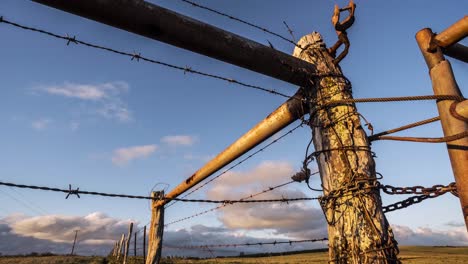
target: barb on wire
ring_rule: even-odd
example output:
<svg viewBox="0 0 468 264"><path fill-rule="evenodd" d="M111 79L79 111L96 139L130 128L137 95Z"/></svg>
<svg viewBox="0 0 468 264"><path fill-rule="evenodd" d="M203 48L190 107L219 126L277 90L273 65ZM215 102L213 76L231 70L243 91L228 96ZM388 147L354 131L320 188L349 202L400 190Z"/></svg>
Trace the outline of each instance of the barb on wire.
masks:
<svg viewBox="0 0 468 264"><path fill-rule="evenodd" d="M295 43L295 41L289 39L264 27L259 26L252 23L222 12L206 6L204 6L195 2L188 0L179 0L181 1L191 5L191 6L206 10L221 16L226 17L230 19L249 26L260 30L271 35L275 36L296 46L302 49L299 45ZM288 29L288 31L292 32L289 28L285 22L284 22Z"/></svg>
<svg viewBox="0 0 468 264"><path fill-rule="evenodd" d="M68 199L70 195L76 195L79 199L80 197L79 192L79 188L78 188L75 190L72 189L71 184L69 184L69 191L65 198L66 199Z"/></svg>
<svg viewBox="0 0 468 264"><path fill-rule="evenodd" d="M301 122L300 124L288 131L284 134L279 137L263 147L254 152L230 167L214 177L204 183L200 184L195 188L186 194L181 197L184 198L201 189L202 188L225 174L243 163L269 147L288 135L291 134L305 123ZM166 208L167 208L171 206L176 203L174 201L174 203L167 205Z"/></svg>
<svg viewBox="0 0 468 264"><path fill-rule="evenodd" d="M110 197L114 197L136 199L161 200L171 201L172 200L186 202L208 203L223 204L246 203L263 203L284 202L305 201L316 200L319 198L315 197L294 198L284 199L285 198L277 199L253 200L219 200L197 199L192 199L170 198L165 197L157 198L146 196L119 194L108 193L88 191L82 191L77 188L76 190L72 190L73 194L83 194L99 196ZM67 198L70 193L70 189L64 189L47 187L41 186L29 185L17 184L4 182L0 182L0 185L19 188L40 190L47 191L67 193Z"/></svg>
<svg viewBox="0 0 468 264"><path fill-rule="evenodd" d="M115 49L102 46L76 39L76 36L70 37L68 34L64 36L44 30L26 26L13 22L7 20L0 16L0 23L7 24L19 28L44 34L48 36L60 39L66 40L68 45L71 43L77 44L81 44L85 46L101 50L107 51L112 53L130 57L131 60L140 61L140 60L174 69L181 71L185 74L186 73L192 73L198 75L212 78L225 81L245 87L262 91L271 94L287 98L294 98L294 96L290 96L286 94L279 92L275 90L255 85L249 84L229 78L214 74L202 72L197 70L194 70L190 67L186 66L184 67L157 60L145 57L140 54L142 53L135 52L131 53L117 50Z"/></svg>
<svg viewBox="0 0 468 264"><path fill-rule="evenodd" d="M283 21L283 23L285 26L288 32L292 38L293 42L296 43L296 41L293 33L295 32L289 27L289 25L285 22L287 21Z"/></svg>
<svg viewBox="0 0 468 264"><path fill-rule="evenodd" d="M166 226L180 222L197 217L208 213L222 208L225 207L231 203L226 203L221 205L220 205L207 210L202 211L192 215L172 221L164 225ZM283 187L292 183L296 181L293 180L273 187L269 187L269 188L257 193L246 196L238 200L244 200L252 198L260 195L274 190Z"/></svg>
<svg viewBox="0 0 468 264"><path fill-rule="evenodd" d="M221 244L203 245L181 246L175 246L172 248L189 249L194 249L209 248L230 247L252 246L276 245L283 244L287 244L291 245L297 243L315 242L326 241L329 239L327 238L321 238L319 239L297 240L282 241L266 242L243 243L233 244ZM165 246L168 247L173 247L171 246Z"/></svg>

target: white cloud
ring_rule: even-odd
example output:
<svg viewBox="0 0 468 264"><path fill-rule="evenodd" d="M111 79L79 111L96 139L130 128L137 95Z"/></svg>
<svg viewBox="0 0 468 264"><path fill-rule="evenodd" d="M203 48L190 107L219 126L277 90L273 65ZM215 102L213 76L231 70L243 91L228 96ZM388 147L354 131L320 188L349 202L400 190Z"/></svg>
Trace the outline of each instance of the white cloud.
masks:
<svg viewBox="0 0 468 264"><path fill-rule="evenodd" d="M72 131L76 131L79 127L80 123L76 121L71 121L73 122L70 122L69 126Z"/></svg>
<svg viewBox="0 0 468 264"><path fill-rule="evenodd" d="M218 218L226 227L234 229L255 230L270 230L276 235L284 235L300 239L308 239L322 237L326 236L326 222L323 216L322 210L313 205L313 203L294 202L289 204L278 203L258 204L238 204L226 206L218 211ZM217 199L221 200L242 198L280 184L290 181L290 178L295 172L292 166L288 162L280 161L265 161L256 167L248 171L242 172L229 172L217 181L213 183L207 193L208 199ZM255 198L262 199L276 199L284 197L289 198L298 198L311 196L311 194L306 194L296 188L295 189L294 184L265 193Z"/></svg>
<svg viewBox="0 0 468 264"><path fill-rule="evenodd" d="M80 239L81 243L95 245L99 243L104 244L111 244L121 233L125 233L130 221L122 221L111 218L104 214L99 212L95 212L85 216L50 215L30 217L25 217L10 223L13 232L18 235L51 241L60 243L64 242L69 243L74 240L75 230L79 230Z"/></svg>
<svg viewBox="0 0 468 264"><path fill-rule="evenodd" d="M104 104L103 104L101 108L97 109L97 113L102 116L109 119L116 119L122 122L128 122L132 120L132 115L129 109L119 100L114 100L116 101L111 101Z"/></svg>
<svg viewBox="0 0 468 264"><path fill-rule="evenodd" d="M206 162L214 158L216 156L212 155L198 155L190 153L185 153L187 154L184 154L183 158L187 160L193 161L194 160L199 161Z"/></svg>
<svg viewBox="0 0 468 264"><path fill-rule="evenodd" d="M412 229L406 226L398 225L392 225L395 237L399 244L406 245L440 246L444 246L448 245L453 246L468 246L468 234L464 225L459 227L454 227L442 230L438 230L427 227L421 227L414 229Z"/></svg>
<svg viewBox="0 0 468 264"><path fill-rule="evenodd" d="M37 120L36 120L31 123L32 128L39 131L45 130L52 122L52 120L45 118L41 118Z"/></svg>
<svg viewBox="0 0 468 264"><path fill-rule="evenodd" d="M189 146L193 145L196 142L197 138L189 135L169 135L164 137L161 140L162 142L167 144L171 146Z"/></svg>
<svg viewBox="0 0 468 264"><path fill-rule="evenodd" d="M134 147L121 148L114 150L112 158L112 162L117 165L124 165L135 159L145 158L149 156L154 152L156 151L157 147L157 145L151 144L153 145L132 146Z"/></svg>
<svg viewBox="0 0 468 264"><path fill-rule="evenodd" d="M67 82L61 85L38 86L35 90L36 90L52 95L81 100L89 103L94 108L92 112L106 118L118 120L122 122L127 122L132 120L132 116L131 112L121 98L121 95L129 91L129 85L125 82L118 81L114 82L110 82L98 84L82 84Z"/></svg>
<svg viewBox="0 0 468 264"><path fill-rule="evenodd" d="M93 85L91 84L81 84L66 82L62 85L41 86L37 89L49 94L67 97L73 98L77 98L83 100L90 100L95 101L100 100L111 97L122 92L127 92L129 87L127 83L123 82L111 82Z"/></svg>
<svg viewBox="0 0 468 264"><path fill-rule="evenodd" d="M12 215L0 220L0 241L8 241L8 243L0 243L0 252L7 254L21 254L33 252L52 252L62 254L69 253L75 234L75 230L79 230L77 244L74 248L82 254L93 255L91 254L103 255L107 254L112 246L121 234L128 232L128 226L131 220L123 220L112 218L100 212L96 212L83 216L49 215L30 217L23 215Z"/></svg>

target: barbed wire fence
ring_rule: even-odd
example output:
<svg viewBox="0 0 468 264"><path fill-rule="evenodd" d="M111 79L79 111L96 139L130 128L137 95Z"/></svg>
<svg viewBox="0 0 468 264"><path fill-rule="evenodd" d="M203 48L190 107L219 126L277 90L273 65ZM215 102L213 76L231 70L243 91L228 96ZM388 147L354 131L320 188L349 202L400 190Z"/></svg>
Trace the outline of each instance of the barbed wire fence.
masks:
<svg viewBox="0 0 468 264"><path fill-rule="evenodd" d="M294 183L295 179L238 199L226 200L196 199L187 199L186 197L192 194L258 154L307 123L303 121L298 125L260 149L241 160L219 174L204 183L200 184L188 193L180 198L158 198L142 195L134 195L80 190L78 187L74 188L70 185L66 188L57 188L53 187L21 184L1 181L0 185L15 188L54 192L65 194L65 200L74 197L79 198L83 195L140 200L164 200L168 203L166 209L178 202L189 203L199 203L218 204L220 205L170 222L164 226L167 226L206 214L233 204L256 203L275 203L288 204L292 202L299 202L316 200L323 204L328 199L344 195L343 190L325 196L288 198L283 196L275 199L252 199L252 198ZM131 53L110 48L77 39L75 35L60 35L44 30L19 24L5 19L1 15L0 22L16 28L35 32L66 41L66 45L79 44L92 48L101 50L128 57L133 61L142 61L167 67L183 72L216 79L237 85L290 99L296 97L266 87L250 84L227 77L195 70L188 66L180 66L143 56L138 52ZM445 185L435 185L431 187L414 186L410 187L397 187L389 185L382 185L377 179L370 183L363 184L359 182L352 186L348 186L346 192L360 192L364 189L381 190L388 195L414 195L403 200L383 207L385 213L403 209L426 200L436 198L448 193L457 196L456 183ZM369 140L388 140L411 141L430 143L450 142L461 138L468 137L468 131L447 137L435 138L396 137L386 135L434 122L440 120L439 116L430 119L424 120L369 136ZM466 99L458 96L448 95L431 95L429 96L414 96L379 98L365 98L334 101L326 105L320 105L316 110L333 105L341 105L359 103L428 100L453 100L460 101ZM190 245L182 246L164 245L168 247L183 249L195 249L210 250L210 248L274 245L326 241L327 238L316 239L266 242L259 242L232 244ZM204 9L217 14L258 29L289 42L297 46L295 42L277 33L265 28L208 7L186 0L179 0L195 7ZM134 251L143 253L143 247L134 247ZM320 153L316 151L305 159L309 159ZM289 32L293 33L285 21L284 22ZM134 231L139 234L141 228Z"/></svg>

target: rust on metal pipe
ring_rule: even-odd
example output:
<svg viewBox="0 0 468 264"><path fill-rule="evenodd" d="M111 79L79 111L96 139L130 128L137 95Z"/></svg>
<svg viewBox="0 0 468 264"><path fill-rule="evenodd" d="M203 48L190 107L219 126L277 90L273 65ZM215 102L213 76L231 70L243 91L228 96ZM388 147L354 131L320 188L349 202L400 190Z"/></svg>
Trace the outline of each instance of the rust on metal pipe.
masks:
<svg viewBox="0 0 468 264"><path fill-rule="evenodd" d="M118 28L201 54L287 82L300 86L308 86L311 75L317 74L316 66L269 47L232 33L150 3L140 0L33 0L33 1Z"/></svg>
<svg viewBox="0 0 468 264"><path fill-rule="evenodd" d="M435 95L442 95L440 94L462 96L455 79L449 62L445 60L439 47L433 52L429 52L427 48L430 44L433 34L431 30L426 28L420 31L416 34L416 39L422 53L428 66L434 92ZM447 143L447 147L455 179L457 185L457 189L467 230L468 230L468 141L467 137ZM455 117L450 111L450 107L454 104L454 100L439 100L437 104L444 135L448 136L464 132L468 130L468 123Z"/></svg>
<svg viewBox="0 0 468 264"><path fill-rule="evenodd" d="M168 198L175 198L214 173L237 158L241 156L288 125L299 119L301 117L308 113L308 106L302 99L299 91L295 97L288 100L250 130L225 149L225 150L208 162L201 168L191 176L177 186L165 196ZM156 205L159 206L166 202L161 201Z"/></svg>
<svg viewBox="0 0 468 264"><path fill-rule="evenodd" d="M456 43L468 36L468 16L466 16L461 19L449 27L445 30L435 36L434 40L437 45L441 47L447 47Z"/></svg>

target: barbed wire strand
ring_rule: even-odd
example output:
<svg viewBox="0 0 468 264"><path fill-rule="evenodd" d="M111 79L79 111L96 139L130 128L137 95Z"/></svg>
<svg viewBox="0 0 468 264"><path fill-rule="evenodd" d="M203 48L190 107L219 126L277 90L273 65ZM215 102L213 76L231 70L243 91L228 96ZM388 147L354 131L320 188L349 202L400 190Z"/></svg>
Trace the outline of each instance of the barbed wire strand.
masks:
<svg viewBox="0 0 468 264"><path fill-rule="evenodd" d="M248 203L262 203L285 202L304 201L317 200L317 197L289 198L274 199L256 200L220 200L196 199L166 198L168 197L157 198L146 196L119 194L108 193L89 191L83 191L78 188L75 190L70 188L68 189L64 189L41 186L29 185L17 184L4 182L0 182L0 185L19 188L41 190L45 191L60 192L67 194L66 200L70 195L76 195L79 199L81 194L109 197L114 197L136 199L159 200L164 200L169 201L174 200L184 202L210 203L221 204Z"/></svg>
<svg viewBox="0 0 468 264"><path fill-rule="evenodd" d="M187 66L183 67L145 57L138 52L130 53L94 44L77 39L76 36L70 37L68 34L64 36L44 30L32 27L26 26L7 20L2 16L0 16L0 23L7 24L19 28L47 35L48 36L68 41L67 42L67 46L71 43L84 45L89 47L106 51L129 57L133 60L139 61L140 59L147 62L164 66L178 70L199 75L213 78L225 81L246 87L259 90L286 98L295 98L300 100L304 99L285 94L272 89L265 88L260 86L248 84L234 79L195 70ZM432 100L436 99L441 100L454 100L461 101L466 99L455 95L427 95L425 96L411 96L399 97L377 98L347 99L332 101L322 106L351 103L382 102L408 101L425 100ZM319 74L317 75L311 74L311 77L327 77L332 76L329 74ZM340 78L345 76L336 76Z"/></svg>
<svg viewBox="0 0 468 264"><path fill-rule="evenodd" d="M292 40L279 34L272 31L264 27L262 27L242 19L233 16L214 9L206 6L204 6L195 2L187 0L179 0L190 5L198 8L203 9L216 14L230 19L249 26L252 27L279 38L292 44L297 47L301 48L302 50L302 47L297 44ZM291 31L288 25L287 27L289 32L293 32Z"/></svg>
<svg viewBox="0 0 468 264"><path fill-rule="evenodd" d="M186 217L181 218L177 220L172 221L164 225L166 226L180 222L197 217L208 213L222 208L230 204L223 204L218 206L217 206L207 210L202 211ZM257 193L246 196L238 200L244 200L252 198L260 195L274 190L283 187L292 183L296 181L293 180L273 187L269 187L269 188Z"/></svg>
<svg viewBox="0 0 468 264"><path fill-rule="evenodd" d="M204 183L197 185L197 187L181 197L182 199L192 194L220 177L224 175L228 172L232 170L259 153L262 152L269 147L274 144L288 135L293 133L294 131L303 126L304 122L302 122L296 126L279 137L263 147L259 149L233 165L219 174ZM177 201L173 202L175 203L169 204L164 208L167 208L175 204Z"/></svg>
<svg viewBox="0 0 468 264"><path fill-rule="evenodd" d="M188 249L194 249L209 248L230 247L252 246L256 246L273 245L287 244L291 245L296 243L317 242L326 241L329 239L327 238L322 238L318 239L296 240L283 241L265 242L244 243L232 244L218 244L204 245L182 246L174 246L175 247L173 248ZM173 247L173 246L165 246L168 247Z"/></svg>
<svg viewBox="0 0 468 264"><path fill-rule="evenodd" d="M68 46L70 43L77 44L81 44L85 46L110 52L112 53L129 57L133 60L139 61L140 60L178 70L184 73L190 73L198 75L212 78L224 81L241 86L262 91L271 94L283 97L288 99L295 97L276 91L276 90L250 84L233 79L218 75L194 70L190 67L186 66L184 67L157 60L145 57L141 55L141 53L136 52L132 53L121 51L111 48L105 47L100 45L94 44L77 39L76 36L70 37L68 34L64 36L44 30L27 26L21 25L17 23L7 20L2 16L0 16L0 23L7 24L22 29L40 33L44 34L48 36L64 40L66 40Z"/></svg>

